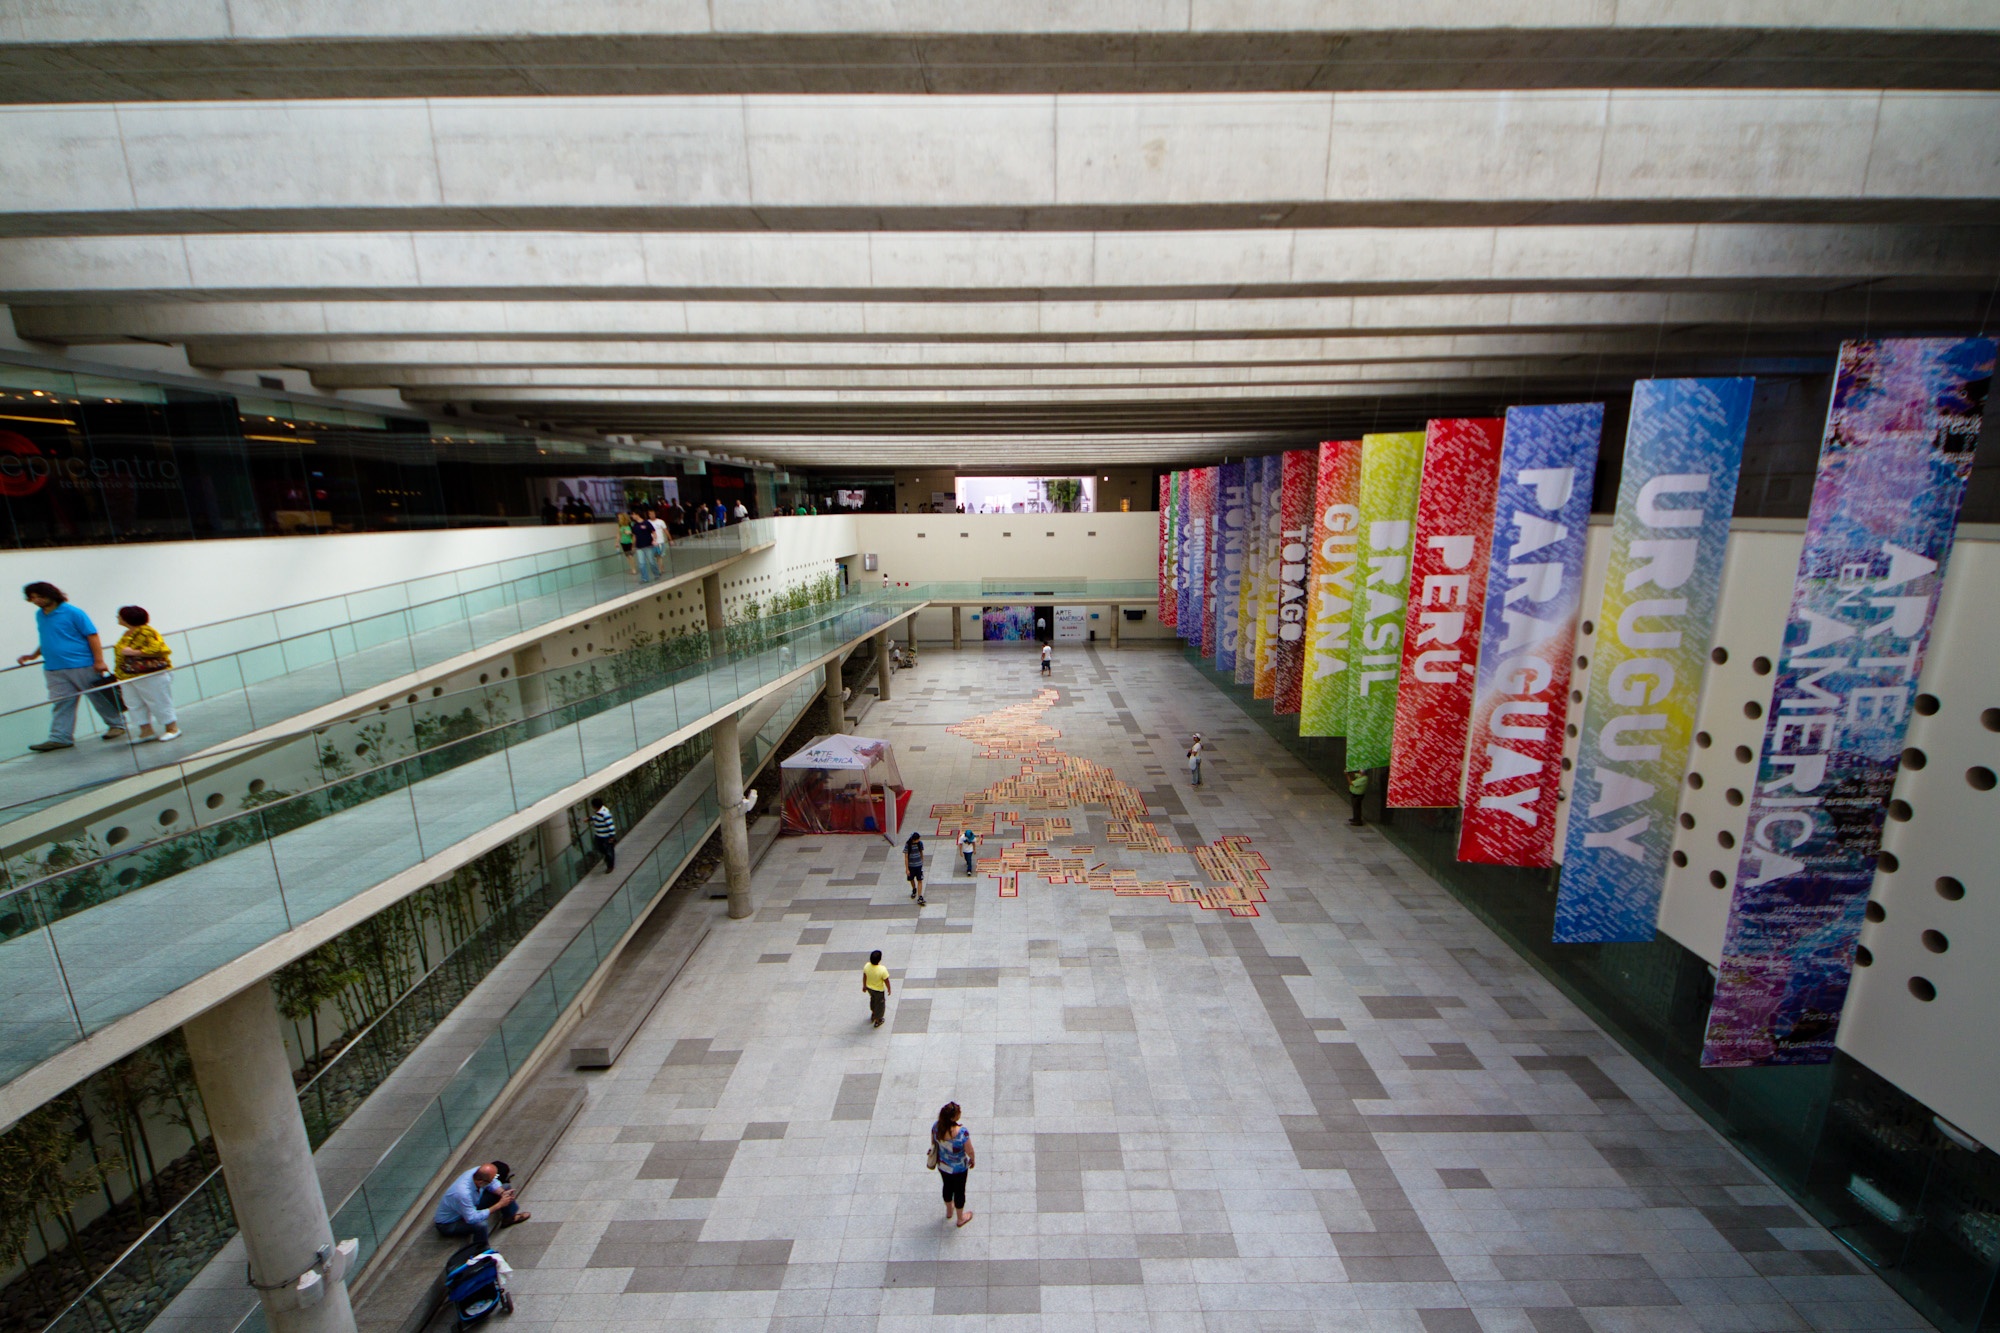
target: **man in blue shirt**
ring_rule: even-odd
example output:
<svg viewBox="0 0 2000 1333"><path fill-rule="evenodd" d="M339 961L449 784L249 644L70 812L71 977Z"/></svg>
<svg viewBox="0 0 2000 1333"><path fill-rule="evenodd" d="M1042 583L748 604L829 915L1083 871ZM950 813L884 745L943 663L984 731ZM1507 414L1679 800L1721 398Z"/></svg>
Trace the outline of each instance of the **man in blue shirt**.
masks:
<svg viewBox="0 0 2000 1333"><path fill-rule="evenodd" d="M34 582L24 586L24 597L37 608L38 648L16 659L22 665L42 660L47 692L52 705L49 737L28 747L35 752L48 752L72 747L77 697L86 693L106 724L102 739L110 742L126 736L124 719L111 688L95 689L98 681L109 674L101 638L90 618L68 601L64 593L50 582Z"/></svg>
<svg viewBox="0 0 2000 1333"><path fill-rule="evenodd" d="M440 1236L450 1239L469 1236L483 1250L490 1246L490 1230L496 1225L504 1226L529 1220L530 1214L518 1211L515 1190L497 1185L498 1166L487 1162L462 1174L449 1186L434 1214L434 1224Z"/></svg>

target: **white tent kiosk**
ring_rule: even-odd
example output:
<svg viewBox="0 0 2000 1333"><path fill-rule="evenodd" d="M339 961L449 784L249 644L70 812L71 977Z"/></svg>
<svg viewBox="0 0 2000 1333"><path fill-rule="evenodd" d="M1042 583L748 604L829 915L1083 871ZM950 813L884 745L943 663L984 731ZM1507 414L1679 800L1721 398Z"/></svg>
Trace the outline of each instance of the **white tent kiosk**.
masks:
<svg viewBox="0 0 2000 1333"><path fill-rule="evenodd" d="M891 744L882 740L839 734L818 737L781 763L783 831L788 834L829 833L878 833L895 842L903 826L911 791L903 785Z"/></svg>

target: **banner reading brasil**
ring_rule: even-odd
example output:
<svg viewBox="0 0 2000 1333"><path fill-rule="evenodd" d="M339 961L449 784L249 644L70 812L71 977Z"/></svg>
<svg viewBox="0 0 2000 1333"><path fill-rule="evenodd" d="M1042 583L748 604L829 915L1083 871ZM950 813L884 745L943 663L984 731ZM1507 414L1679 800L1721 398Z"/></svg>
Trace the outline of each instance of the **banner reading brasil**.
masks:
<svg viewBox="0 0 2000 1333"><path fill-rule="evenodd" d="M1702 1058L1704 1067L1823 1063L1830 1060L1880 846L1882 826L1994 371L1997 344L1989 338L1854 341L1843 345L1754 789Z"/></svg>
<svg viewBox="0 0 2000 1333"><path fill-rule="evenodd" d="M1649 941L1654 938L1697 705L1714 626L1754 379L1646 380L1635 384L1593 664L1579 734L1553 935L1557 943Z"/></svg>
<svg viewBox="0 0 2000 1333"><path fill-rule="evenodd" d="M1345 707L1347 711L1346 765L1353 770L1385 767L1389 763L1410 571L1409 557L1423 458L1424 434L1411 432L1364 435L1359 502L1359 581L1349 633Z"/></svg>

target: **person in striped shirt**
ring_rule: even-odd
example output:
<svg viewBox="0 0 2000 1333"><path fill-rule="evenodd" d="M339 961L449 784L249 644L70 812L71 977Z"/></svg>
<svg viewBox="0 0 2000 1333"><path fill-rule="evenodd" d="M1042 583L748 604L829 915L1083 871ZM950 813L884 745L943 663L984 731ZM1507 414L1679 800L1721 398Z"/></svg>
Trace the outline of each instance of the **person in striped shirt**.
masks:
<svg viewBox="0 0 2000 1333"><path fill-rule="evenodd" d="M615 869L615 841L617 830L613 815L602 798L592 798L590 822L595 848L603 859L605 872L609 873Z"/></svg>

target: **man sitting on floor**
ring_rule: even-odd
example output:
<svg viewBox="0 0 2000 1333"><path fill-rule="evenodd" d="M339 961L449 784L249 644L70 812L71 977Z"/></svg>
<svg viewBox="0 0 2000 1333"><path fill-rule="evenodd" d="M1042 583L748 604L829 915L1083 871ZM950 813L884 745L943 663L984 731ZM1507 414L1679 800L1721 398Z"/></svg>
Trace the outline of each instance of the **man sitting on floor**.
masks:
<svg viewBox="0 0 2000 1333"><path fill-rule="evenodd" d="M495 1225L504 1226L527 1221L531 1214L517 1210L516 1191L499 1181L500 1171L496 1163L486 1163L462 1174L448 1187L434 1215L434 1224L440 1236L449 1239L469 1236L482 1251L490 1246L490 1232Z"/></svg>

